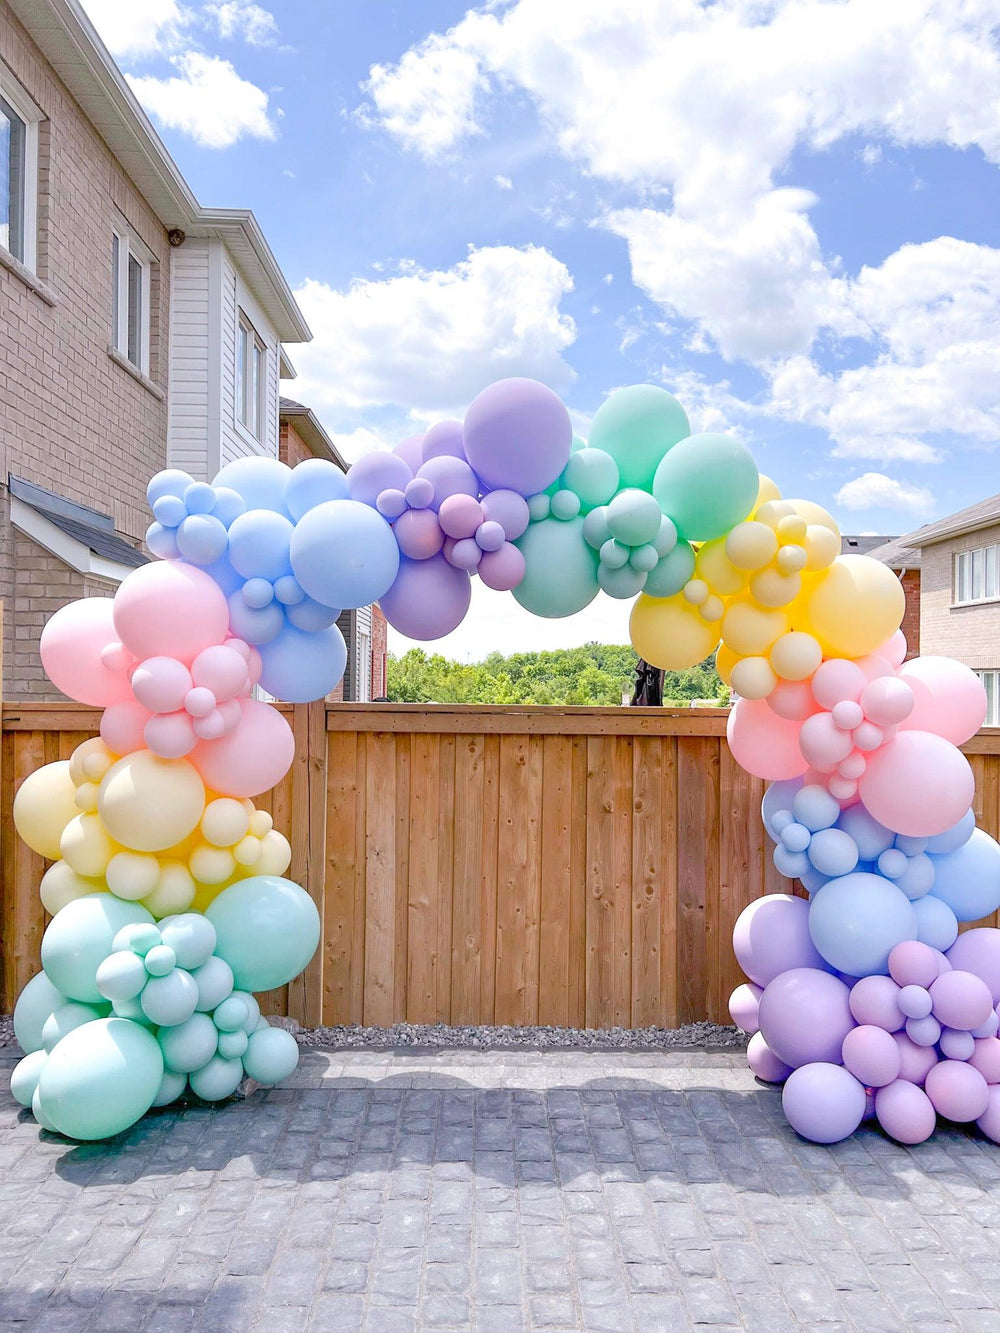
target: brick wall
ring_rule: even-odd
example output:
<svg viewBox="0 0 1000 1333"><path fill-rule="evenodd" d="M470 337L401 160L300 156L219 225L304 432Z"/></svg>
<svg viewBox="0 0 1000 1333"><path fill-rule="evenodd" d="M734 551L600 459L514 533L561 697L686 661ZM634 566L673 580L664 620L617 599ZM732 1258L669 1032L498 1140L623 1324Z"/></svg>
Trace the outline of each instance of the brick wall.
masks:
<svg viewBox="0 0 1000 1333"><path fill-rule="evenodd" d="M57 299L53 307L6 267L0 268L0 483L10 471L112 515L120 532L140 540L148 521L144 496L146 480L166 462L166 403L111 358L111 230L119 212L155 255L151 285L150 377L160 387L167 383L169 248L164 229L5 3L0 0L0 57L47 117L40 129L38 276ZM45 689L27 652L14 647L36 635L47 611L78 595L86 580L10 529L8 499L4 489L0 517L0 596L4 603L4 698L42 697ZM15 586L15 560L29 560L21 586ZM52 580L48 593L38 592L44 580Z"/></svg>
<svg viewBox="0 0 1000 1333"><path fill-rule="evenodd" d="M313 456L311 451L294 428L288 421L280 422L279 431L279 460L290 467L294 467L299 463Z"/></svg>
<svg viewBox="0 0 1000 1333"><path fill-rule="evenodd" d="M372 607L372 628L371 639L372 653L371 676L371 696L373 700L385 696L387 691L386 668L387 642L387 620L377 604Z"/></svg>
<svg viewBox="0 0 1000 1333"><path fill-rule="evenodd" d="M1000 599L982 603L957 607L952 605L954 556L961 552L1000 543L1000 524L922 548L921 578L921 644L924 654L953 656L971 667L979 669L1000 669Z"/></svg>
<svg viewBox="0 0 1000 1333"><path fill-rule="evenodd" d="M907 659L919 656L921 644L920 624L921 610L921 570L907 570L902 572L901 580L906 601L904 615L901 628L907 641Z"/></svg>

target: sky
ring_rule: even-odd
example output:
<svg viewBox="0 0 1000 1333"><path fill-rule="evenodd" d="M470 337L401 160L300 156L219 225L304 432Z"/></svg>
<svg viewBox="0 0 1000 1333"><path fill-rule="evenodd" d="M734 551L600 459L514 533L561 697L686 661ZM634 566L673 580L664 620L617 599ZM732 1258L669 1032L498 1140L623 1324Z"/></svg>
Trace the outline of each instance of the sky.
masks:
<svg viewBox="0 0 1000 1333"><path fill-rule="evenodd" d="M480 388L505 375L531 375L561 393L582 436L601 401L620 385L652 381L677 394L696 429L735 432L788 496L802 495L829 507L845 532L900 534L1000 490L1000 45L994 0L636 0L501 0L473 9L443 0L192 0L83 0L90 15L202 204L253 208L315 335L312 344L288 349L299 376L283 391L313 408L349 460L463 412ZM469 661L489 652L627 640L628 605L604 597L568 621L540 622L476 581L473 607L462 627L435 647Z"/></svg>

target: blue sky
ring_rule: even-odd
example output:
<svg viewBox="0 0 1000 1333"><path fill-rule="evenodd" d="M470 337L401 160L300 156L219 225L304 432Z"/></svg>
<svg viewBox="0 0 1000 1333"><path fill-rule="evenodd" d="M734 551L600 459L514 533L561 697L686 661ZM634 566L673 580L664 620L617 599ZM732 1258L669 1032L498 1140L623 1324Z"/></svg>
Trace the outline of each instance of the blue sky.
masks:
<svg viewBox="0 0 1000 1333"><path fill-rule="evenodd" d="M464 4L222 0L91 0L87 8L203 203L253 207L317 335L312 346L289 349L301 376L286 391L315 407L348 454L395 441L441 415L459 414L480 386L506 373L536 374L563 394L581 427L613 387L650 378L677 392L697 428L736 429L788 495L804 494L830 507L845 531L899 533L999 490L1000 212L1000 63L990 2L938 0L637 0L626 8L591 0L517 0L470 10ZM625 609L604 603L561 629L559 640L623 636ZM447 649L474 655L524 626L491 610Z"/></svg>

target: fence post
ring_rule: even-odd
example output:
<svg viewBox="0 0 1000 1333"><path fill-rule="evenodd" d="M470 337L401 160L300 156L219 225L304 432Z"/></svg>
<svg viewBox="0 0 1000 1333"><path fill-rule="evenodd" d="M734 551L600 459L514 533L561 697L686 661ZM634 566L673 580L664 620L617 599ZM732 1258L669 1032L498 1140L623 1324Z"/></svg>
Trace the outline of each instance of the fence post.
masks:
<svg viewBox="0 0 1000 1333"><path fill-rule="evenodd" d="M291 814L289 835L302 886L312 897L320 917L321 929L319 945L312 959L302 974L288 984L288 1014L307 1027L319 1026L322 1020L323 970L325 951L324 926L327 766L326 703L322 701L294 706L292 722L296 748L292 774Z"/></svg>

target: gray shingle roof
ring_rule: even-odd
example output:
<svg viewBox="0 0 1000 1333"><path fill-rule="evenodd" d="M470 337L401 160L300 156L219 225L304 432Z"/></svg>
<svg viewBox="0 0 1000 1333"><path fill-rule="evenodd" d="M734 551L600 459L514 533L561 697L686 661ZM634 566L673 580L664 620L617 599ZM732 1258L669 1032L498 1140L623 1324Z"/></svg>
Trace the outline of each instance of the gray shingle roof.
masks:
<svg viewBox="0 0 1000 1333"><path fill-rule="evenodd" d="M10 494L32 508L67 535L88 547L95 555L113 562L135 568L148 562L148 557L115 532L114 520L110 516L68 499L34 483L9 475L8 486Z"/></svg>
<svg viewBox="0 0 1000 1333"><path fill-rule="evenodd" d="M903 539L909 546L918 547L929 545L947 538L1000 523L1000 493L982 500L964 509L905 535Z"/></svg>

